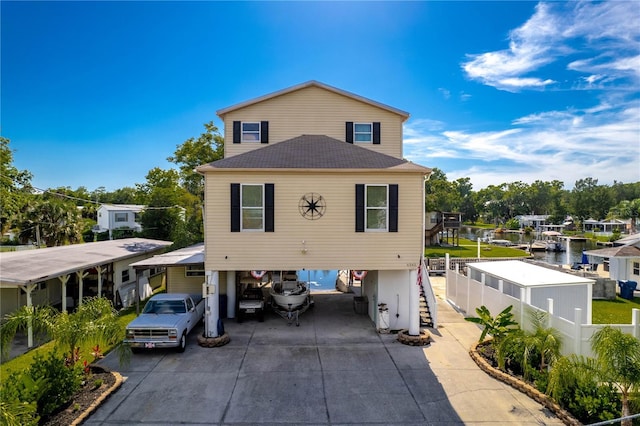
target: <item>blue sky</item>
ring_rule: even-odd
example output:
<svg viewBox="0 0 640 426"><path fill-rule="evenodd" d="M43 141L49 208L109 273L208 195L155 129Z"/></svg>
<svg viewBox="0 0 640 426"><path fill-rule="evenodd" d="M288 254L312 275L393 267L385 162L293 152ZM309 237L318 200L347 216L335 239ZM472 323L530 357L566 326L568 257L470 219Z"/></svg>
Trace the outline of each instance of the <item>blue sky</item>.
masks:
<svg viewBox="0 0 640 426"><path fill-rule="evenodd" d="M237 103L313 79L412 113L404 128L404 156L414 162L443 170L450 180L469 176L475 191L492 184L560 180L570 190L576 180L592 176L601 184L640 182L640 2L335 2L1 2L1 134L11 140L15 167L33 172L33 184L40 188L84 186L91 191L103 185L109 191L143 182L149 169L172 167L166 160L183 141L201 134L207 121L223 126L215 111Z"/></svg>

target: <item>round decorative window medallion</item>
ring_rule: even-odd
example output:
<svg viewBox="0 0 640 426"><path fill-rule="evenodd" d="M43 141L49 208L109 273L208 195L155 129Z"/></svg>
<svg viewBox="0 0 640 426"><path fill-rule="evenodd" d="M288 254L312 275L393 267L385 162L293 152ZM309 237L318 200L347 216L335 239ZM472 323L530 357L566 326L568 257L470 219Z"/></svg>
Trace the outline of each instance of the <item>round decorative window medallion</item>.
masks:
<svg viewBox="0 0 640 426"><path fill-rule="evenodd" d="M310 220L314 220L318 219L324 215L326 208L326 203L324 198L320 194L311 192L302 196L300 200L298 205L300 214L305 218Z"/></svg>

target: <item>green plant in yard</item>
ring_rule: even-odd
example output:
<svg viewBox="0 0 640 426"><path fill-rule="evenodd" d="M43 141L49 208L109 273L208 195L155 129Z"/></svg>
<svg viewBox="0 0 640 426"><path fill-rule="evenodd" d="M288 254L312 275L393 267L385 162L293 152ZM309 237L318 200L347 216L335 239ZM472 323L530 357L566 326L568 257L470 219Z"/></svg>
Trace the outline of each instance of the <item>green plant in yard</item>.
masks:
<svg viewBox="0 0 640 426"><path fill-rule="evenodd" d="M597 358L599 377L602 382L608 383L616 387L620 394L622 406L622 417L630 415L629 399L634 392L640 391L640 340L613 327L605 326L593 335L591 344ZM631 426L632 420L623 420L621 426Z"/></svg>
<svg viewBox="0 0 640 426"><path fill-rule="evenodd" d="M79 367L69 366L63 357L51 352L46 358L40 355L36 356L30 368L23 371L12 373L2 384L0 388L0 399L6 408L6 412L0 411L1 424L25 424L37 424L39 418L46 419L60 407L69 401L73 394L80 388L82 377ZM17 407L18 411L14 411Z"/></svg>
<svg viewBox="0 0 640 426"><path fill-rule="evenodd" d="M15 372L7 377L3 377L3 382L0 388L0 424L10 426L23 426L27 425L32 426L38 425L40 418L38 411L37 402L44 394L47 384L45 379L33 380L32 376L19 372Z"/></svg>
<svg viewBox="0 0 640 426"><path fill-rule="evenodd" d="M47 385L43 394L37 401L38 408L38 412L42 418L47 418L70 399L80 388L82 379L81 369L67 363L63 358L51 353L48 358L38 357L37 356L28 373L34 381L45 380Z"/></svg>
<svg viewBox="0 0 640 426"><path fill-rule="evenodd" d="M518 329L518 323L513 320L513 315L511 312L514 306L510 305L493 318L489 310L486 306L483 305L475 309L479 317L466 317L465 320L481 325L483 328L479 341L480 342L484 341L487 335L491 335L493 338L496 345L508 334Z"/></svg>
<svg viewBox="0 0 640 426"><path fill-rule="evenodd" d="M560 349L562 342L560 333L555 328L548 328L543 325L547 322L548 315L546 312L538 311L531 312L531 322L535 330L531 333L525 333L524 348L524 360L529 366L534 367L540 372L544 371L560 357Z"/></svg>
<svg viewBox="0 0 640 426"><path fill-rule="evenodd" d="M518 330L507 335L496 345L496 361L500 369L517 374L522 374L526 381L533 381L537 388L545 390L547 386L547 376L549 367L560 355L561 338L559 333L556 329L544 327L547 320L547 313L533 310L530 314L533 331Z"/></svg>
<svg viewBox="0 0 640 426"><path fill-rule="evenodd" d="M592 358L587 358L580 356L573 355L566 357L561 357L555 362L549 374L549 379L546 392L561 406L571 412L573 416L585 424L614 419L621 408L620 399L615 388L610 384L604 384L599 381L599 367L596 360Z"/></svg>
<svg viewBox="0 0 640 426"><path fill-rule="evenodd" d="M88 343L111 347L117 344L123 339L125 326L119 322L117 312L107 298L85 298L81 304L74 313L59 312L48 306L24 306L14 313L7 316L7 320L0 328L0 343L2 344L3 352L8 353L10 344L18 330L27 330L30 324L38 332L44 332L55 341L56 346L64 348L69 359L74 363L80 358L75 356L80 345ZM118 345L122 361L128 358L127 349L124 345Z"/></svg>

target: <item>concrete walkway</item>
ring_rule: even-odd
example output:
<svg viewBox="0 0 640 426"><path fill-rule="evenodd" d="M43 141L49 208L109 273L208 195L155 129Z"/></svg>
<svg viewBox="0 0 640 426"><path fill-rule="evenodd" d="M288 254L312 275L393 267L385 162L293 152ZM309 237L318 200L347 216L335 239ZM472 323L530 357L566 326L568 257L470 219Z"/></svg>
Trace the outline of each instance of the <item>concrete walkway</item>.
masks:
<svg viewBox="0 0 640 426"><path fill-rule="evenodd" d="M394 334L378 334L367 316L356 314L353 309L353 294L315 294L315 306L300 317L300 327L290 326L278 316L269 314L263 323L251 320L238 324L229 320L224 324L232 342L221 348L201 348L195 341L196 331L191 335L185 354L157 351L134 355L129 366L120 366L114 353L109 355L100 363L120 372L127 380L85 423L94 425L139 424L170 425L176 424L209 425L267 424L274 425L502 425L558 425L563 424L535 401L482 373L468 355L468 349L481 333L476 326L463 320L442 298L443 280L435 277L432 284L438 289L440 327L433 331L434 342L428 347L411 347L398 343Z"/></svg>

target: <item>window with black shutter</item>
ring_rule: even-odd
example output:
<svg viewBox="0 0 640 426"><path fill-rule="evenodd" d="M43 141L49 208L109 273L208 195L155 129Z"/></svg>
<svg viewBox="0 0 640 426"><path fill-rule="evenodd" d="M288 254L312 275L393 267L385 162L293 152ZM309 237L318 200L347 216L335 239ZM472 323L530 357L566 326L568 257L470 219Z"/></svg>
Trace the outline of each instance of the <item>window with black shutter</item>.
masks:
<svg viewBox="0 0 640 426"><path fill-rule="evenodd" d="M274 232L274 184L249 184L231 183L231 232L255 231Z"/></svg>
<svg viewBox="0 0 640 426"><path fill-rule="evenodd" d="M380 185L356 184L356 207L355 212L356 232L398 232L398 184Z"/></svg>

